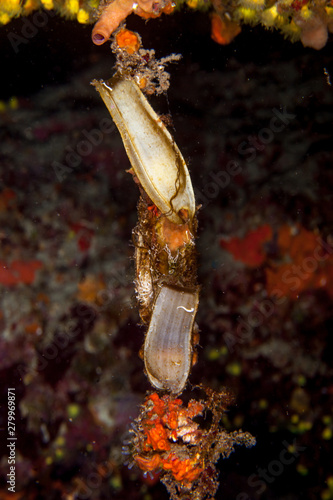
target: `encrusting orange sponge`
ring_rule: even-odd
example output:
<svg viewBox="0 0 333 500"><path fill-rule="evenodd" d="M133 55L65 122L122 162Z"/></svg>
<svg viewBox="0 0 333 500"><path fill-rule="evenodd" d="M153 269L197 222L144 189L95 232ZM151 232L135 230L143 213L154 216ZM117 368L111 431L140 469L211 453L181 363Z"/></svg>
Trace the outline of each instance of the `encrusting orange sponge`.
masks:
<svg viewBox="0 0 333 500"><path fill-rule="evenodd" d="M106 6L103 10L99 19L95 25L92 34L92 40L95 45L101 45L107 41L112 33L127 16L132 12L133 8L133 0L115 0Z"/></svg>
<svg viewBox="0 0 333 500"><path fill-rule="evenodd" d="M92 32L92 40L95 45L101 45L109 39L111 34L115 31L123 20L132 12L144 18L157 17L164 13L168 14L172 12L174 7L171 1L166 3L162 0L137 0L137 2L133 2L133 0L114 0L104 7L98 20Z"/></svg>
<svg viewBox="0 0 333 500"><path fill-rule="evenodd" d="M129 55L133 54L138 51L141 45L141 41L138 35L139 34L134 33L134 32L124 28L119 31L115 36L117 45L121 49L125 49Z"/></svg>
<svg viewBox="0 0 333 500"><path fill-rule="evenodd" d="M216 13L213 13L211 19L211 38L217 43L223 45L227 45L232 42L233 39L241 32L241 28L238 23L231 20L225 19L227 18L222 19L220 15Z"/></svg>
<svg viewBox="0 0 333 500"><path fill-rule="evenodd" d="M193 422L192 418L202 413L204 409L202 402L191 400L187 407L183 406L182 400L168 396L160 398L157 393L152 393L146 400L146 414L141 423L144 438L141 442L137 453L134 457L136 464L145 472L152 472L161 469L170 473L176 481L182 483L185 487L190 488L192 483L197 480L203 470L200 454L193 457L187 456L185 445L181 454L177 453L177 447L172 445L181 439L185 443L190 442L194 445L201 437L201 432L198 428L198 424Z"/></svg>

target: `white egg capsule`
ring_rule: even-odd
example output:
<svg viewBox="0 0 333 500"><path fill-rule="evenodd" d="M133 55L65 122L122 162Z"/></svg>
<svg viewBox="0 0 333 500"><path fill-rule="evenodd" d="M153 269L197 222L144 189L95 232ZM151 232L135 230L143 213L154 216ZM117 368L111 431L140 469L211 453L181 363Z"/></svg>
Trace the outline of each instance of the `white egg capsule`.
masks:
<svg viewBox="0 0 333 500"><path fill-rule="evenodd" d="M137 85L133 80L129 80L116 76L107 82L94 80L92 83L100 94L120 132L125 148L133 169L144 190L155 205L164 214L173 222L177 224L184 222L182 214L183 212L191 221L195 213L195 202L192 184L186 164L178 148L170 134Z"/></svg>
<svg viewBox="0 0 333 500"><path fill-rule="evenodd" d="M189 375L192 363L192 335L194 322L199 300L199 294L198 289L192 290L171 287L163 285L161 288L154 305L152 314L144 345L144 362L147 375L152 385L158 389L178 394L183 391Z"/></svg>

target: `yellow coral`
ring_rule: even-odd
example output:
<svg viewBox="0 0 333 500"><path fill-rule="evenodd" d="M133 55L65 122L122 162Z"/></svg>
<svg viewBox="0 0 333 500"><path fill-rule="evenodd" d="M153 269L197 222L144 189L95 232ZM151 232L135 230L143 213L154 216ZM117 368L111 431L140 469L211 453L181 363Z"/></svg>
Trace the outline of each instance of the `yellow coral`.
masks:
<svg viewBox="0 0 333 500"><path fill-rule="evenodd" d="M201 11L210 9L209 8L209 2L208 2L205 0L186 0L186 4L192 9L200 9Z"/></svg>
<svg viewBox="0 0 333 500"><path fill-rule="evenodd" d="M41 0L43 7L48 10L52 10L54 7L54 5L53 0Z"/></svg>
<svg viewBox="0 0 333 500"><path fill-rule="evenodd" d="M7 24L11 19L13 17L19 13L21 9L20 0L4 0L0 2L0 24Z"/></svg>
<svg viewBox="0 0 333 500"><path fill-rule="evenodd" d="M258 16L258 12L254 9L243 7L238 7L240 8L236 9L235 14L236 19L242 19L245 23L252 24L256 24L259 20Z"/></svg>
<svg viewBox="0 0 333 500"><path fill-rule="evenodd" d="M68 0L65 4L65 6L64 6L66 10L69 14L74 15L78 13L79 11L79 1L77 0Z"/></svg>
<svg viewBox="0 0 333 500"><path fill-rule="evenodd" d="M6 13L1 13L0 11L0 23L3 24L3 25L8 23L11 19L11 17Z"/></svg>
<svg viewBox="0 0 333 500"><path fill-rule="evenodd" d="M14 96L9 99L8 105L10 109L18 109L19 106L19 102L17 97Z"/></svg>
<svg viewBox="0 0 333 500"><path fill-rule="evenodd" d="M329 17L332 18L333 18L333 7L327 7L329 6L325 7L326 12Z"/></svg>
<svg viewBox="0 0 333 500"><path fill-rule="evenodd" d="M77 17L78 22L82 24L86 24L89 23L89 14L85 9L81 8L80 8L78 12Z"/></svg>
<svg viewBox="0 0 333 500"><path fill-rule="evenodd" d="M293 20L289 23L285 24L281 26L281 30L284 34L285 36L289 38L293 41L296 41L300 39L301 33L301 29L297 26Z"/></svg>
<svg viewBox="0 0 333 500"><path fill-rule="evenodd" d="M24 13L24 14L28 15L29 14L34 10L38 8L39 4L38 0L26 0L23 7Z"/></svg>
<svg viewBox="0 0 333 500"><path fill-rule="evenodd" d="M328 427L327 427L323 430L322 434L322 438L325 440L328 440L332 439L333 436L332 429Z"/></svg>
<svg viewBox="0 0 333 500"><path fill-rule="evenodd" d="M20 0L2 0L1 3L1 10L11 15L15 15L20 9Z"/></svg>
<svg viewBox="0 0 333 500"><path fill-rule="evenodd" d="M283 16L279 14L276 4L270 8L263 11L261 17L262 24L267 27L280 26L283 24L284 20Z"/></svg>
<svg viewBox="0 0 333 500"><path fill-rule="evenodd" d="M299 16L305 21L306 21L312 18L313 17L313 13L306 5L304 6L303 6L299 12Z"/></svg>
<svg viewBox="0 0 333 500"><path fill-rule="evenodd" d="M198 7L198 0L187 0L187 4L190 8L195 9Z"/></svg>

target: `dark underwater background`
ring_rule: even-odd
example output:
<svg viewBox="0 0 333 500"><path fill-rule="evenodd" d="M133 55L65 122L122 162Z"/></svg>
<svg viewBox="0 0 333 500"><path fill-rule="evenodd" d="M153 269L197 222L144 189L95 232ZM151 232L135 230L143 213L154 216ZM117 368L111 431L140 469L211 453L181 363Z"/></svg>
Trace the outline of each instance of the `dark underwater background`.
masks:
<svg viewBox="0 0 333 500"><path fill-rule="evenodd" d="M333 499L332 445L333 259L332 161L333 139L333 83L332 40L319 52L285 40L279 33L246 27L230 46L220 46L211 40L209 15L184 11L147 22L131 15L126 27L140 32L145 48L155 48L157 58L180 52L183 60L169 66L171 86L166 95L149 99L157 113L171 114L173 135L188 164L198 204L198 278L201 288L197 320L200 330L199 358L190 375L190 384L201 383L218 391L226 386L234 395L235 402L221 419L227 430L243 429L255 435L258 444L250 449L240 448L227 460L219 461L220 487L215 500L258 500ZM6 446L0 459L1 499L105 499L156 500L169 498L165 488L156 478L144 477L138 468L127 469L121 447L146 392L151 390L138 354L144 338L144 328L140 326L133 281L135 276L131 233L137 221L136 208L139 191L126 171L130 166L122 142L102 101L90 83L91 79L112 77L115 60L108 44L95 48L90 39L91 28L54 16L25 42L13 47L11 32L22 36L23 22L21 18L0 29L1 76L0 85L0 319L1 440L7 441L7 389L16 389L16 494L7 491L8 453ZM108 117L110 126L101 130L101 121Z"/></svg>

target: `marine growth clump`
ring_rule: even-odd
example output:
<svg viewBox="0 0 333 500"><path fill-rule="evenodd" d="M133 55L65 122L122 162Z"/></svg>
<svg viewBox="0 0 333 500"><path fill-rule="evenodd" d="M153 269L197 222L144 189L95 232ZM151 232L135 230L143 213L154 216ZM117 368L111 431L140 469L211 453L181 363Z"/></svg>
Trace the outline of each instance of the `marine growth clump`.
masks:
<svg viewBox="0 0 333 500"><path fill-rule="evenodd" d="M278 29L284 37L294 42L301 41L304 46L319 50L326 45L329 33L333 31L333 5L332 0L187 0L139 0L135 2L130 0L5 0L0 3L0 24L7 24L12 18L28 15L37 10L42 9L49 11L54 11L65 18L75 20L83 24L95 23L92 35L93 42L97 45L104 44L130 14L134 13L145 19L155 18L165 14L171 14L176 10L183 8L190 10L200 10L211 17L211 37L218 43L224 45L229 44L241 31L243 25L260 25L269 30Z"/></svg>

